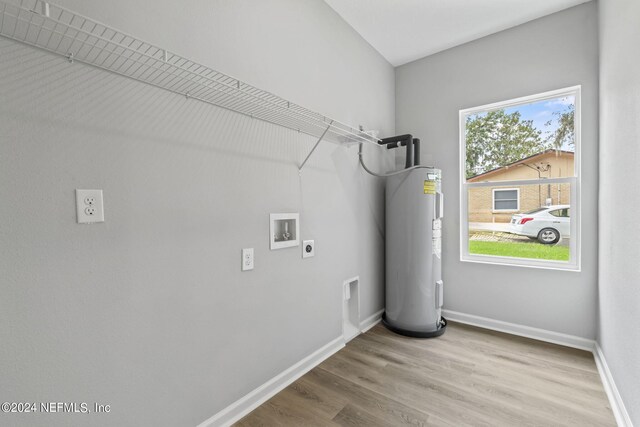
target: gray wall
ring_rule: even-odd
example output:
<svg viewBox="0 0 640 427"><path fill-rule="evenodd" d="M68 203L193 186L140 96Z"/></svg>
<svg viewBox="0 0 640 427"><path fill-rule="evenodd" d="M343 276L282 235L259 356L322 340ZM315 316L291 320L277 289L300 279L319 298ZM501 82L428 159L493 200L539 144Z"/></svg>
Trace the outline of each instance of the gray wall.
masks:
<svg viewBox="0 0 640 427"><path fill-rule="evenodd" d="M357 165L357 149L323 143L300 177L297 166L315 143L315 139L78 64L0 38L0 312L0 397L8 401L99 402L113 406L110 415L0 415L0 425L189 426L199 423L342 334L341 281L360 274L363 319L383 308L383 192L380 181L363 173ZM63 0L61 4L345 122L364 125L388 135L394 132L394 70L321 0L202 0L185 3L172 1L132 1ZM316 257L302 261L300 249L268 250L268 214L300 211L302 239L316 239ZM88 226L75 224L74 188L104 189L106 223ZM240 272L240 248L255 247L255 271ZM368 151L372 167L388 168L390 161L372 148Z"/></svg>
<svg viewBox="0 0 640 427"><path fill-rule="evenodd" d="M640 3L633 0L607 0L599 3L600 42L600 174L599 237L601 249L599 259L599 322L598 339L608 364L634 425L640 425L640 313L640 289L638 285L640 274L640 266L638 262L640 227L635 215L640 205L640 193L635 185L640 154L640 58L637 53L640 45L640 27L637 20L640 15Z"/></svg>
<svg viewBox="0 0 640 427"><path fill-rule="evenodd" d="M595 3L587 3L422 59L396 69L396 128L399 133L409 132L422 138L426 162L432 163L443 170L443 188L445 195L445 208L443 254L446 309L593 339L596 333L597 222L598 148L597 140L598 104L598 84L597 23ZM582 85L582 272L555 271L508 266L466 263L460 261L458 111L463 109L574 85Z"/></svg>

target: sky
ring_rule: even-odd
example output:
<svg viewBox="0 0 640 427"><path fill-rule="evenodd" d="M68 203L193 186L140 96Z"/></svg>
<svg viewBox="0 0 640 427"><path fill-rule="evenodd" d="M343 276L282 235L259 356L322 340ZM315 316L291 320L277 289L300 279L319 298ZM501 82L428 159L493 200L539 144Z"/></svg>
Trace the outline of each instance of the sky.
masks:
<svg viewBox="0 0 640 427"><path fill-rule="evenodd" d="M505 112L510 114L516 111L520 111L522 120L533 120L533 126L542 131L543 138L557 129L557 115L554 116L553 112L562 112L566 110L568 106L574 104L575 100L575 96L568 96L554 99L540 101L528 104L524 104L511 107L505 108ZM551 126L544 126L549 120L553 120ZM562 149L569 149L563 146Z"/></svg>

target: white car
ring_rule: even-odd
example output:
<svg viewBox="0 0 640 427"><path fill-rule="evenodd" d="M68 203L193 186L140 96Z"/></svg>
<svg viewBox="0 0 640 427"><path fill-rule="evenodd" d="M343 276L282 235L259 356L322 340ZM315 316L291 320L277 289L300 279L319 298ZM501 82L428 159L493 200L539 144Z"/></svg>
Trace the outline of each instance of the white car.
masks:
<svg viewBox="0 0 640 427"><path fill-rule="evenodd" d="M552 206L542 207L520 214L513 215L510 224L511 233L526 236L532 239L536 239L543 244L554 244L558 242L561 237L570 237L570 205L550 205Z"/></svg>

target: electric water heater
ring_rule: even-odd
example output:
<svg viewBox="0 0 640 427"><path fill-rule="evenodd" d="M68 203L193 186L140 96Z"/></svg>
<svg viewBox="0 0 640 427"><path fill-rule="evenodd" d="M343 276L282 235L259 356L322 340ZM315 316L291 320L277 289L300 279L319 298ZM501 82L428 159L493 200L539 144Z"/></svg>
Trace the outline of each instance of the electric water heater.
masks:
<svg viewBox="0 0 640 427"><path fill-rule="evenodd" d="M382 321L386 327L396 333L408 336L425 338L439 336L445 332L447 321L441 315L443 300L443 282L441 273L443 200L440 169L420 165L420 151L421 141L409 134L380 139L378 143L389 149L405 148L406 157L404 169L383 174L374 172L366 166L363 156L363 143L359 148L359 161L364 170L369 174L386 179L386 206L385 259L386 272L385 283L386 306Z"/></svg>
<svg viewBox="0 0 640 427"><path fill-rule="evenodd" d="M386 306L383 322L386 327L399 334L416 337L432 337L442 335L446 326L446 320L440 315L443 302L443 283L441 273L441 247L443 204L443 197L441 189L441 170L432 168L420 167L386 178Z"/></svg>

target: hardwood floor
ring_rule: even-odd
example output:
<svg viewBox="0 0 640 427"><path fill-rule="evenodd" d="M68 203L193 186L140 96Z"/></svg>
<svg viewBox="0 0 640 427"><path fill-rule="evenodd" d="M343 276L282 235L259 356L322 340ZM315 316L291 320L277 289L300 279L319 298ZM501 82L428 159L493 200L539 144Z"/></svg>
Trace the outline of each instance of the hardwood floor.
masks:
<svg viewBox="0 0 640 427"><path fill-rule="evenodd" d="M423 340L397 336L379 325L348 343L346 347L328 359L238 422L236 426L425 426L616 426L615 421L591 353L529 339L450 322L446 333L439 338Z"/></svg>

